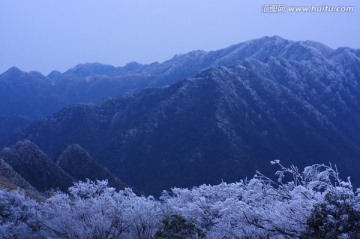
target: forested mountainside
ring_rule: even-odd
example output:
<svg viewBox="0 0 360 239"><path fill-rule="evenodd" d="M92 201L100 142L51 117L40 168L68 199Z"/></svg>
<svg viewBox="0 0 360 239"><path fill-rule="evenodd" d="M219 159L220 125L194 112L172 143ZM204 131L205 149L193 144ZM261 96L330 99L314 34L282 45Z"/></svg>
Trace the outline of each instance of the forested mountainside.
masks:
<svg viewBox="0 0 360 239"><path fill-rule="evenodd" d="M68 107L43 120L31 124L18 138L27 138L35 143L51 157L58 154L67 144L78 144L85 148L102 164L111 169L112 173L131 185L147 193L158 194L163 190L174 186L186 187L207 183L214 184L223 181L233 181L252 175L256 169L266 173L272 169L267 166L268 161L276 158L302 166L315 163L328 162L336 163L341 171L346 175L351 175L354 183L359 183L360 109L359 105L360 51L347 48L331 49L319 43L309 42L292 42L276 37L247 42L219 51L219 54L198 52L196 62L200 63L210 55L214 58L212 65L222 62L234 66L230 67L220 66L214 67L162 89L148 89L136 94L109 99L97 104L85 104Z"/></svg>
<svg viewBox="0 0 360 239"><path fill-rule="evenodd" d="M38 190L43 192L52 189L58 189L65 190L72 185L73 179L50 159L35 145L27 140L17 142L15 145L5 148L0 152L0 157L7 163L19 174L28 182L34 187Z"/></svg>
<svg viewBox="0 0 360 239"><path fill-rule="evenodd" d="M31 186L23 177L13 170L11 166L4 161L4 160L0 158L0 188L16 189L17 188L22 189L28 191L36 191L34 187Z"/></svg>
<svg viewBox="0 0 360 239"><path fill-rule="evenodd" d="M60 190L65 191L77 181L95 180L108 180L109 186L116 188L118 190L124 189L126 185L121 181L115 177L105 168L97 163L86 150L77 145L71 145L65 148L56 161L50 158L36 145L28 140L24 140L18 142L10 147L0 150L0 187L13 189L17 187L23 189L27 192L35 192L35 188L40 193L53 190Z"/></svg>
<svg viewBox="0 0 360 239"><path fill-rule="evenodd" d="M66 148L57 159L57 165L66 172L74 178L74 182L79 181L83 181L90 180L94 181L99 180L108 180L108 184L118 190L124 189L126 185L122 181L115 177L105 168L95 161L89 153L79 145L75 144L76 145L71 145Z"/></svg>
<svg viewBox="0 0 360 239"><path fill-rule="evenodd" d="M277 37L264 37L259 39L237 44L220 50L207 52L203 51L195 51L176 56L162 63L155 63L144 65L134 62L128 64L122 67L117 67L96 63L80 64L63 73L56 71L51 72L47 77L38 72L24 72L14 67L0 75L0 116L15 116L20 115L34 119L38 119L49 115L70 104L93 102L109 97L117 96L124 93L136 92L145 88L166 86L196 74L210 67L223 66L232 66L238 64L247 59L254 59L263 60L269 57L279 57L291 60L307 60L315 56L329 56L335 51L317 42L293 42Z"/></svg>
<svg viewBox="0 0 360 239"><path fill-rule="evenodd" d="M0 148L1 148L7 144L9 139L10 139L15 135L21 131L27 126L31 123L32 120L26 117L20 116L0 116Z"/></svg>

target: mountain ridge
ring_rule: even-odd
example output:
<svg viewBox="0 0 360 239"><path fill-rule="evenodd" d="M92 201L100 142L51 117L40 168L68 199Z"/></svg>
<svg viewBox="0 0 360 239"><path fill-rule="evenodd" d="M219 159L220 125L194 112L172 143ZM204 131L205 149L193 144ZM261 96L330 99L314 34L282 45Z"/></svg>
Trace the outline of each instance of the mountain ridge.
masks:
<svg viewBox="0 0 360 239"><path fill-rule="evenodd" d="M262 61L269 57L279 57L297 61L306 57L314 57L327 58L337 51L341 51L341 47L335 50L320 43L309 41L290 41L277 36L272 37L265 37L240 43L219 50L206 52L199 50L175 56L161 63L156 62L144 65L134 62L129 63L122 67L117 67L96 63L79 64L63 73L54 70L47 76L34 72L25 73L16 68L12 68L0 75L0 95L5 95L1 99L0 108L3 116L10 116L21 115L35 119L47 116L66 106L77 103L91 103L110 97L114 97L126 93L134 93L146 88L164 87L191 76L210 67L233 66L238 64L247 59L257 59ZM19 92L13 89L21 89L25 83L19 78L19 74L31 81L39 82L34 85L27 86ZM14 104L14 96L16 96L17 107L8 108L7 105ZM14 87L9 89L8 83L10 79ZM351 50L358 55L360 50Z"/></svg>
<svg viewBox="0 0 360 239"><path fill-rule="evenodd" d="M107 180L109 186L118 190L122 190L129 186L114 176L105 168L96 162L88 152L79 145L69 145L60 154L56 161L49 158L39 147L29 140L21 140L10 147L6 147L0 151L0 186L9 189L14 189L18 188L24 190L28 193L35 195L53 190L60 190L65 191L76 182L80 181L84 182L88 180L94 181L99 180Z"/></svg>
<svg viewBox="0 0 360 239"><path fill-rule="evenodd" d="M345 48L331 49L318 42L295 42L276 37L265 37L212 52L194 51L188 54L179 55L165 62L148 65L131 64L128 71L123 70L123 80L128 83L132 93L106 99L97 103L89 103L66 107L45 119L34 122L18 135L16 141L25 138L34 142L52 158L60 154L67 145L78 144L87 149L101 165L111 169L113 174L136 188L149 194L159 195L162 190L172 187L189 187L203 183L216 184L222 180L232 181L251 176L257 170L267 173L271 171L267 162L279 157L285 163L303 166L331 161L345 174L354 177L354 184L360 184L358 172L360 165L357 159L360 154L360 93L360 59L358 50ZM111 77L105 75L86 78L89 83L94 79L101 81L111 81ZM75 82L85 80L81 78L70 78ZM68 91L78 92L70 87Z"/></svg>
<svg viewBox="0 0 360 239"><path fill-rule="evenodd" d="M127 185L117 178L112 175L108 170L97 163L87 151L78 144L69 145L61 154L56 161L56 165L73 177L74 181L84 181L89 180L93 181L100 180L107 180L110 187L113 187L118 190L124 190Z"/></svg>
<svg viewBox="0 0 360 239"><path fill-rule="evenodd" d="M98 104L91 104L69 107L50 117L29 127L23 135L38 143L49 153L57 154L55 149L49 149L49 145L58 147L66 143L78 143L87 147L100 163L112 169L116 175L145 192L157 194L162 190L174 186L186 187L206 183L214 184L222 180L235 181L246 176L251 176L255 170L268 171L267 162L277 157L288 163L294 162L300 166L329 161L338 164L342 172L357 176L356 169L359 164L356 159L360 143L357 137L360 127L357 120L360 116L357 78L360 72L359 59L355 57L352 64L343 64L336 58L327 59L314 57L301 61L288 60L281 58L268 57L261 60L251 59L233 67L213 67L198 74L162 89L148 89L136 94L110 99ZM352 76L347 75L347 71L351 72Z"/></svg>

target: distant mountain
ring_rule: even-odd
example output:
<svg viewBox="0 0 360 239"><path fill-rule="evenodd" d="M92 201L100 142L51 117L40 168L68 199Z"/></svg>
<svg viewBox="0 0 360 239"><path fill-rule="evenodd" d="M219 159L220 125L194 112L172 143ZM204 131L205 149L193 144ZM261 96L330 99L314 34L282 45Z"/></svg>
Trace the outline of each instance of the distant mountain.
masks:
<svg viewBox="0 0 360 239"><path fill-rule="evenodd" d="M56 71L51 72L47 77L37 72L24 72L14 67L0 75L0 116L15 116L20 115L35 119L42 118L56 112L63 107L78 103L96 102L105 98L118 96L125 93L134 93L146 88L161 87L167 86L196 74L210 67L227 66L233 66L247 59L254 59L263 60L269 57L279 57L290 60L307 60L313 57L330 55L335 51L319 43L307 41L303 42L293 42L277 37L265 37L259 39L237 44L224 49L209 52L199 51L193 51L186 54L173 56L175 57L162 63L155 63L144 65L134 62L129 63L123 67L117 67L95 63L80 64L63 73Z"/></svg>
<svg viewBox="0 0 360 239"><path fill-rule="evenodd" d="M30 184L38 190L42 192L52 189L59 189L66 191L68 187L72 185L73 179L59 167L51 160L34 144L27 140L17 142L15 145L3 149L0 154L0 158L1 158L7 163Z"/></svg>
<svg viewBox="0 0 360 239"><path fill-rule="evenodd" d="M64 75L69 76L79 77L98 76L112 76L116 74L117 72L117 68L113 66L109 65L106 65L98 63L94 63L90 64L91 63L88 63L84 64L80 64L71 69L70 69L64 73ZM50 74L48 77L51 76Z"/></svg>
<svg viewBox="0 0 360 239"><path fill-rule="evenodd" d="M85 181L88 179L93 181L98 180L108 180L109 186L116 188L118 190L124 189L127 186L122 181L115 177L105 168L96 162L85 149L78 145L74 144L67 147L62 153L59 157L57 161L57 165L71 176L77 181Z"/></svg>
<svg viewBox="0 0 360 239"><path fill-rule="evenodd" d="M22 71L15 67L14 67L0 75L0 116L15 116L19 115L32 117L35 116L43 115L43 112L50 113L51 109L55 108L55 103L51 96L51 81L40 73L34 72L27 73Z"/></svg>
<svg viewBox="0 0 360 239"><path fill-rule="evenodd" d="M117 89L119 85L116 80L101 76L95 76L90 79L80 78L62 77L61 73L53 72L50 78L35 72L25 73L16 68L12 68L0 75L0 116L24 116L33 119L39 119L55 112L65 106L81 102L91 102L114 95L123 93Z"/></svg>
<svg viewBox="0 0 360 239"><path fill-rule="evenodd" d="M177 68L175 62L182 62L187 72L195 71L214 65L236 65L231 67L212 67L194 76L162 89L148 89L134 95L129 95L107 100L97 104L84 104L65 108L47 119L31 124L19 137L31 139L51 156L57 155L65 145L78 143L87 149L102 164L111 169L114 174L135 187L148 193L158 194L163 190L173 186L188 187L204 183L217 183L222 180L231 181L253 175L256 169L270 174L269 161L278 158L287 163L293 163L301 167L315 163L333 162L337 164L341 172L352 176L355 183L360 184L360 163L358 159L360 155L360 83L360 51L347 48L331 49L319 43L311 42L292 42L276 37L271 37L248 42L215 52L194 52L172 59L173 69ZM160 76L152 82L162 83ZM165 62L161 64L165 67L170 62Z"/></svg>

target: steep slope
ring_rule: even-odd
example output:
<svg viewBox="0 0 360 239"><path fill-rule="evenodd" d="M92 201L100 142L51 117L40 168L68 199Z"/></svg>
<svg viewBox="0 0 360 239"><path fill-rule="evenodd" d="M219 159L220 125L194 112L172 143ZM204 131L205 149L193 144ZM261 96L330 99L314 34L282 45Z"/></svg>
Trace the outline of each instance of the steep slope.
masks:
<svg viewBox="0 0 360 239"><path fill-rule="evenodd" d="M359 155L360 141L358 137L360 130L360 87L358 81L360 77L360 55L358 50L348 49L340 49L325 56L330 50L318 46L314 43L307 43L312 53L306 55L302 45L291 50L295 55L282 51L281 56L289 54L288 59L262 56L260 60L250 59L237 66L212 68L196 76L179 82L165 89L146 90L133 96L124 96L93 105L80 105L66 108L46 119L31 125L21 136L28 138L35 142L50 155L57 155L65 145L77 143L84 146L102 164L111 169L115 175L144 192L159 194L164 189L174 186L187 187L204 183L217 183L222 180L231 181L253 175L256 169L265 173L269 171L268 162L276 158L302 166L318 163L334 162L338 164L340 171L347 175L351 175L356 183L360 182L358 172L360 168Z"/></svg>
<svg viewBox="0 0 360 239"><path fill-rule="evenodd" d="M186 54L178 55L162 63L155 63L144 65L133 62L121 67L115 67L98 63L86 64L80 64L63 73L56 71L52 72L46 77L36 72L23 72L16 68L12 68L0 75L0 116L12 116L21 115L35 119L41 118L51 114L66 106L77 103L84 103L95 102L108 97L112 97L127 93L137 92L145 88L168 86L178 81L194 75L210 67L227 66L234 66L247 59L257 59L263 61L269 57L273 57L296 61L307 60L317 57L328 57L336 51L318 43L308 41L302 42L295 42L286 40L279 37L264 37L259 39L249 41L228 47L220 50L207 52L201 51L193 51Z"/></svg>
<svg viewBox="0 0 360 239"><path fill-rule="evenodd" d="M17 142L15 145L3 149L0 154L0 158L1 158L7 163L19 174L29 183L38 190L42 192L52 189L56 189L67 190L68 187L72 185L73 179L60 168L41 151L36 145L31 142L27 140Z"/></svg>
<svg viewBox="0 0 360 239"><path fill-rule="evenodd" d="M87 179L94 181L97 180L108 180L109 186L113 187L119 190L124 189L126 185L117 178L112 175L108 170L96 162L87 151L80 146L76 144L67 147L62 153L59 157L57 161L57 165L71 176L77 181L84 181Z"/></svg>
<svg viewBox="0 0 360 239"><path fill-rule="evenodd" d="M22 177L16 172L13 170L11 166L7 164L4 160L0 158L0 188L12 189L19 188L24 190L28 192L36 192L36 190Z"/></svg>
<svg viewBox="0 0 360 239"><path fill-rule="evenodd" d="M334 50L318 42L306 41L300 42L290 41L277 36L265 37L233 45L219 50L207 52L199 50L189 52L185 54L176 55L172 58L162 63L155 63L144 65L134 62L122 67L115 68L107 65L102 65L97 63L91 64L80 64L69 70L62 75L64 77L86 77L90 78L97 75L111 77L122 83L121 86L124 90L123 92L132 92L151 87L160 87L173 84L178 81L194 75L210 67L225 66L233 66L238 64L247 59L252 59L263 60L269 57L273 57L299 61L304 60L308 60L317 56L325 57L330 55Z"/></svg>
<svg viewBox="0 0 360 239"><path fill-rule="evenodd" d="M20 132L30 124L32 120L26 117L20 116L0 116L0 148L1 148L6 145L5 144L11 140L13 136Z"/></svg>

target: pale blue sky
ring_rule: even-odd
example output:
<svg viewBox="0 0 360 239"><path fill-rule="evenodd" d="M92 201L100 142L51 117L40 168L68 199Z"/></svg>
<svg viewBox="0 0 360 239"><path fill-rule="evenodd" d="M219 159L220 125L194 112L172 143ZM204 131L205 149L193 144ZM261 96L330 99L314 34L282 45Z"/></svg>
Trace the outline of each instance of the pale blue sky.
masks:
<svg viewBox="0 0 360 239"><path fill-rule="evenodd" d="M360 48L360 4L358 0L230 0L31 0L0 0L0 73L12 66L16 66L26 71L35 70L46 74L53 70L64 71L79 63L96 62L120 66L132 61L143 63L160 62L170 58L174 55L198 49L207 50L216 50L230 45L264 36L278 35L291 40L313 40L322 42L334 48L341 46ZM261 5L272 3L283 3L287 5L310 5L355 6L355 13L283 13L271 14L261 13Z"/></svg>

